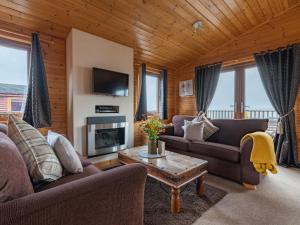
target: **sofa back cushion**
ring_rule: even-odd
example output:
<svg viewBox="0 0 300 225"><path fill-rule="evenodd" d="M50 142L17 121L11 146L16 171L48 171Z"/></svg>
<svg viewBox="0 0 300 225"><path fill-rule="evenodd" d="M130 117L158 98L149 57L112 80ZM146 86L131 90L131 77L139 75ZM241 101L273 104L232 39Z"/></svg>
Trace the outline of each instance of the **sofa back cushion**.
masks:
<svg viewBox="0 0 300 225"><path fill-rule="evenodd" d="M9 138L4 132L0 132L0 203L4 202L25 196L26 195L33 193L33 189L28 173L25 163L21 155L16 146Z"/></svg>
<svg viewBox="0 0 300 225"><path fill-rule="evenodd" d="M184 129L183 131L182 126L184 126L184 120L190 121L194 119L196 117L194 116L180 115L176 115L172 118L172 122L174 126L174 135L176 136L183 137L184 135Z"/></svg>
<svg viewBox="0 0 300 225"><path fill-rule="evenodd" d="M268 119L215 119L217 120L212 120L212 123L216 126L220 128L217 132L207 139L207 141L211 142L218 143L235 146L239 147L242 137L248 133L250 133L258 131L265 131L268 127Z"/></svg>
<svg viewBox="0 0 300 225"><path fill-rule="evenodd" d="M8 135L11 139L16 145L22 155L25 162L30 175L34 183L37 183L41 181L51 181L59 179L62 175L62 167L58 159L53 150L45 139L38 130L34 128L23 120L19 119L15 116L11 115L9 119Z"/></svg>
<svg viewBox="0 0 300 225"><path fill-rule="evenodd" d="M6 124L4 124L0 123L0 132L5 133L3 134L7 134L8 130L8 128Z"/></svg>

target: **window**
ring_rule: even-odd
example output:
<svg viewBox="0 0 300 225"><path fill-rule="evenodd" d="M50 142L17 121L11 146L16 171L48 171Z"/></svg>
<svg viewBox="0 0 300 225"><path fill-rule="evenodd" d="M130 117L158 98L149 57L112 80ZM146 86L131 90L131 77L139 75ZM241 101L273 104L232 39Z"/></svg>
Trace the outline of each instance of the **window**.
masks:
<svg viewBox="0 0 300 225"><path fill-rule="evenodd" d="M28 66L28 49L25 47L2 45L0 43L0 113L12 113L10 112L18 113L22 113L23 111L26 95L27 88Z"/></svg>
<svg viewBox="0 0 300 225"><path fill-rule="evenodd" d="M149 114L158 114L159 108L159 77L155 75L149 74L147 74L146 77L146 86L147 104L147 110Z"/></svg>
<svg viewBox="0 0 300 225"><path fill-rule="evenodd" d="M253 67L251 68L246 68L245 71L245 110L249 112L254 111L272 111L274 110L269 100L262 83L257 67ZM246 112L245 117L254 117L254 115L249 114L251 113L247 113Z"/></svg>
<svg viewBox="0 0 300 225"><path fill-rule="evenodd" d="M215 119L228 119L232 118L243 119L255 118L260 119L265 118L269 119L269 130L271 134L275 132L278 115L271 104L263 86L258 70L256 66L242 66L240 65L228 71L221 72L220 77L216 91L212 101L209 107L208 114L209 117Z"/></svg>
<svg viewBox="0 0 300 225"><path fill-rule="evenodd" d="M209 117L216 118L234 118L233 108L234 106L234 97L235 73L234 71L230 71L228 72L222 72L219 79L215 94L209 108Z"/></svg>
<svg viewBox="0 0 300 225"><path fill-rule="evenodd" d="M278 113L274 109L266 93L258 71L257 67L245 68L245 94L244 98L245 100L245 104L244 108L245 110L244 114L244 118L269 118L269 126L268 130L272 133L276 132L277 121L279 117Z"/></svg>
<svg viewBox="0 0 300 225"><path fill-rule="evenodd" d="M22 107L24 103L23 98L19 99L12 99L11 102L11 112L20 112L22 111Z"/></svg>

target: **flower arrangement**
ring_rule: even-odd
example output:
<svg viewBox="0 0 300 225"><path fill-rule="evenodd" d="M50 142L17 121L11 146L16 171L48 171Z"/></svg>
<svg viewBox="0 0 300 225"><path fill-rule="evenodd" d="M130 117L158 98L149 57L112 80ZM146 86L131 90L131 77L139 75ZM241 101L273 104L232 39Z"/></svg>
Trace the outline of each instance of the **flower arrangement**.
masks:
<svg viewBox="0 0 300 225"><path fill-rule="evenodd" d="M159 138L159 134L164 131L164 126L160 119L158 117L154 116L146 120L141 123L140 127L148 136L149 140L153 140L155 141Z"/></svg>
<svg viewBox="0 0 300 225"><path fill-rule="evenodd" d="M142 122L140 126L141 129L147 134L148 138L148 154L152 155L154 154L158 154L157 143L157 139L159 138L159 134L164 131L164 126L160 119L156 116L153 116L148 119Z"/></svg>

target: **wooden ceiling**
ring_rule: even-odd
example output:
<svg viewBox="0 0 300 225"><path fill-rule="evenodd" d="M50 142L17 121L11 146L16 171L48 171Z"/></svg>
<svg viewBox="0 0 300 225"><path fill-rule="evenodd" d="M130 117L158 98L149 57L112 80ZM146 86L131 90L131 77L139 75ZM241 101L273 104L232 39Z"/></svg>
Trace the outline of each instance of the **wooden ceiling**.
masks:
<svg viewBox="0 0 300 225"><path fill-rule="evenodd" d="M299 6L300 0L0 0L0 21L11 23L30 29L42 32L56 37L65 38L72 27L94 34L99 36L134 48L136 60L163 66L184 64L204 55L237 38L241 35L253 29L292 8ZM192 25L197 19L203 22L203 28L197 32L193 32Z"/></svg>

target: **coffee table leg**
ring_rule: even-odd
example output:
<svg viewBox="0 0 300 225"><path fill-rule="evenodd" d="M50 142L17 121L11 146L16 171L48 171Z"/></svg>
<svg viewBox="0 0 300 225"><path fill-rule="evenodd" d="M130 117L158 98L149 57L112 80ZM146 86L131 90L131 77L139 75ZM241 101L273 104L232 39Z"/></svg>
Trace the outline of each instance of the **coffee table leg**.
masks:
<svg viewBox="0 0 300 225"><path fill-rule="evenodd" d="M205 188L204 187L204 176L202 176L198 178L197 181L197 193L199 197L200 195L200 197L204 195Z"/></svg>
<svg viewBox="0 0 300 225"><path fill-rule="evenodd" d="M171 189L171 212L174 213L179 213L180 211L180 189L172 188Z"/></svg>

